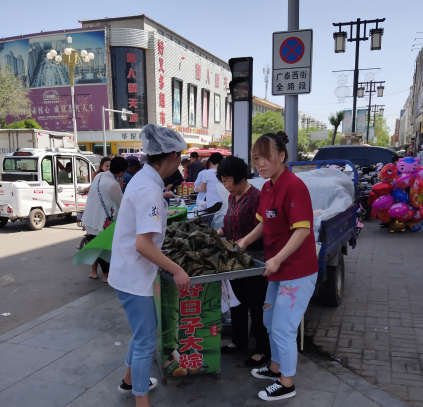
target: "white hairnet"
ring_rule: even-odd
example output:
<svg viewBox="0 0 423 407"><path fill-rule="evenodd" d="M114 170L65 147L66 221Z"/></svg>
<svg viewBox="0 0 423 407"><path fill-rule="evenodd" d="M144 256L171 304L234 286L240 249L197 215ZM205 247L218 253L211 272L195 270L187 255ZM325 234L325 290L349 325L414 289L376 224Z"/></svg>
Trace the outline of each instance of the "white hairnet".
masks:
<svg viewBox="0 0 423 407"><path fill-rule="evenodd" d="M179 152L187 149L187 144L181 135L177 132L169 128L158 126L151 124L147 124L143 129L141 134L143 151L148 155L157 155L162 153Z"/></svg>

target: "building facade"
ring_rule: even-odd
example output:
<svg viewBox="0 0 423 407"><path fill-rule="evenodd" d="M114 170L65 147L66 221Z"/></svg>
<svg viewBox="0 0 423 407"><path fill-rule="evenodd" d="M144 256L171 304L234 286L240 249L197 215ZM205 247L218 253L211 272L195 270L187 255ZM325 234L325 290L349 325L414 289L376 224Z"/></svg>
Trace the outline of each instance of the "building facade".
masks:
<svg viewBox="0 0 423 407"><path fill-rule="evenodd" d="M130 17L80 21L84 28L104 27L106 32L106 48L105 55L108 90L108 104L112 109L119 110L126 109L133 113L125 122L119 113L110 114L108 124L109 130L106 135L109 151L114 154L139 151L142 147L140 136L141 129L148 123L170 127L181 133L189 146L202 148L229 136L232 128L231 108L228 99L229 84L231 77L228 64L195 44L144 15ZM85 150L98 151L102 142L102 131L78 132L78 142Z"/></svg>
<svg viewBox="0 0 423 407"><path fill-rule="evenodd" d="M264 114L268 111L277 112L275 113L280 113L283 118L284 116L284 107L280 106L265 99L262 99L255 96L253 96L253 110L253 116L256 116L258 112L259 113Z"/></svg>

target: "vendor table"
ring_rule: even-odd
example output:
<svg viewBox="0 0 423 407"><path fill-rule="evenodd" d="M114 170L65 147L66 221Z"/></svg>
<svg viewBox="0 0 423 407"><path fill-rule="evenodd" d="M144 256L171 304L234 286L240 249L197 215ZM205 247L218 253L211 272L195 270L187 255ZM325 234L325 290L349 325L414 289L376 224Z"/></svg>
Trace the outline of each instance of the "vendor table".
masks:
<svg viewBox="0 0 423 407"><path fill-rule="evenodd" d="M154 281L154 298L158 319L156 358L162 378L162 383L166 386L168 377L173 377L200 374L214 374L216 378L220 377L221 308L221 281L227 279L234 279L264 274L264 263L255 260L255 268L244 270L195 277L191 277L191 285L189 289L179 290L174 283L173 276L161 270Z"/></svg>

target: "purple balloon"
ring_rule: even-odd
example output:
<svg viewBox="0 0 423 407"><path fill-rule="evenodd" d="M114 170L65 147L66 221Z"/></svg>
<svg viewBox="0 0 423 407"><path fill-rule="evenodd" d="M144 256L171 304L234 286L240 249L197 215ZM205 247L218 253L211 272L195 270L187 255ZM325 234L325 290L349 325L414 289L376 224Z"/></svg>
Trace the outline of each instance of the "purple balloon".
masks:
<svg viewBox="0 0 423 407"><path fill-rule="evenodd" d="M409 209L409 207L407 204L403 203L394 203L390 208L388 212L390 216L394 218L398 218L406 216L407 213Z"/></svg>
<svg viewBox="0 0 423 407"><path fill-rule="evenodd" d="M390 208L394 202L394 198L392 196L388 195L384 195L384 196L379 197L373 204L372 208L378 211Z"/></svg>

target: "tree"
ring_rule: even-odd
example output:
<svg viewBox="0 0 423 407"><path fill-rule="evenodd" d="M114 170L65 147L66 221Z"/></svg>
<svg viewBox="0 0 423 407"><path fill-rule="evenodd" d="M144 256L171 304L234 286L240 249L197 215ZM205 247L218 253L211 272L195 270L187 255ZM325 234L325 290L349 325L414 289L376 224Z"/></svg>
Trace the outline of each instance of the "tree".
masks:
<svg viewBox="0 0 423 407"><path fill-rule="evenodd" d="M16 77L11 71L8 66L5 68L0 68L0 119L4 119L8 116L18 117L22 115L22 111L26 111L32 103L28 97L29 90L25 89L24 85L20 77Z"/></svg>
<svg viewBox="0 0 423 407"><path fill-rule="evenodd" d="M42 128L34 119L30 119L29 118L19 121L15 121L13 122L8 125L4 125L4 128L9 129L26 129L24 128L31 129L42 129Z"/></svg>
<svg viewBox="0 0 423 407"><path fill-rule="evenodd" d="M344 119L345 114L344 111L339 111L334 114L331 114L329 117L330 124L334 126L334 130L333 132L331 145L335 145L335 140L338 128Z"/></svg>
<svg viewBox="0 0 423 407"><path fill-rule="evenodd" d="M261 135L267 133L276 133L284 130L284 120L280 113L276 113L269 110L264 114L258 113L253 117L252 122L252 133Z"/></svg>
<svg viewBox="0 0 423 407"><path fill-rule="evenodd" d="M376 145L378 146L387 147L389 146L390 136L389 137L390 130L389 126L387 124L387 120L383 116L379 114L376 115L375 128L375 137L377 137L377 141Z"/></svg>

